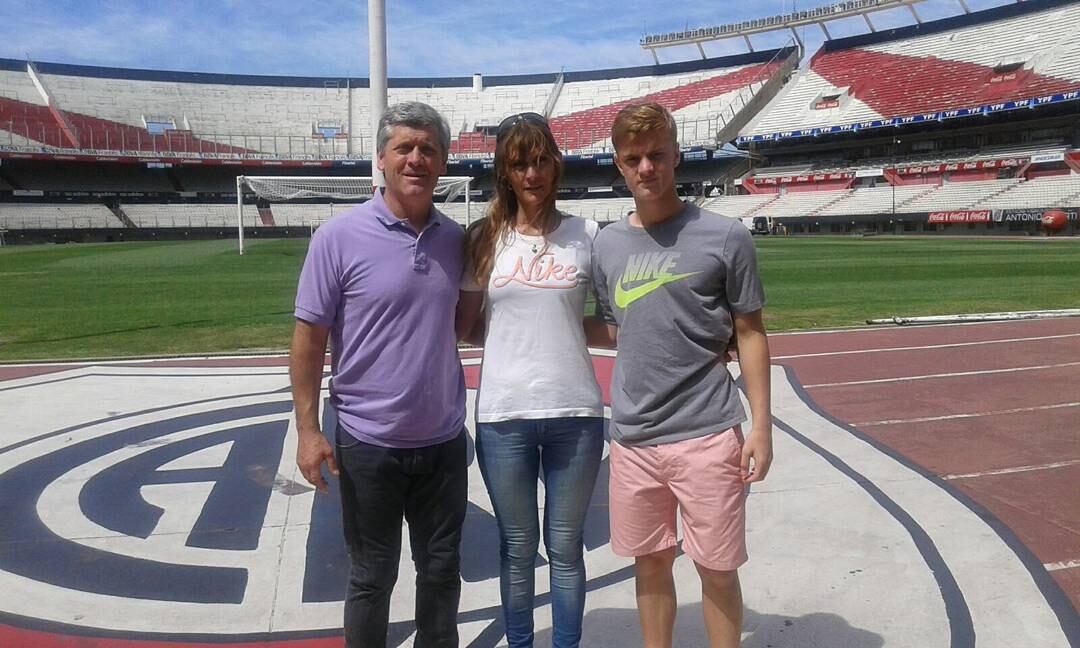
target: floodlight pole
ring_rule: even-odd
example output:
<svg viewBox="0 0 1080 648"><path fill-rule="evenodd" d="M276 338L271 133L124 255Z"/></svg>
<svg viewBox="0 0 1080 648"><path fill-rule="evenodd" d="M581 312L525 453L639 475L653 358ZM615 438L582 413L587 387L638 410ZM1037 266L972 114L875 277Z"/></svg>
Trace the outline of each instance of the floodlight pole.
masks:
<svg viewBox="0 0 1080 648"><path fill-rule="evenodd" d="M892 186L892 216L895 221L896 215L896 185L899 175L896 170L897 166L896 162L897 158L897 150L898 146L901 142L900 138L894 136L892 144L892 163L894 174L890 183Z"/></svg>
<svg viewBox="0 0 1080 648"><path fill-rule="evenodd" d="M242 186L244 179L242 175L236 176L236 186L238 214L238 229L239 251L240 256L244 254L244 234L242 217L243 201Z"/></svg>
<svg viewBox="0 0 1080 648"><path fill-rule="evenodd" d="M466 183L465 192L466 216L466 224L467 226L471 225L471 179Z"/></svg>
<svg viewBox="0 0 1080 648"><path fill-rule="evenodd" d="M374 187L384 186L383 174L377 167L377 142L379 122L387 107L387 64L386 41L385 0L368 0L369 56L369 80L371 127L373 145L370 152L372 161L372 182Z"/></svg>

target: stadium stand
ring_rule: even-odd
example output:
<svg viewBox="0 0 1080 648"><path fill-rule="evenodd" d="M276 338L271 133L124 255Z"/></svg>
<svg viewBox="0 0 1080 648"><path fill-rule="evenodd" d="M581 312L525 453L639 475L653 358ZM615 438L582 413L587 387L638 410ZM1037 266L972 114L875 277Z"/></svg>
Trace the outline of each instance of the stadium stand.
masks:
<svg viewBox="0 0 1080 648"><path fill-rule="evenodd" d="M964 182L948 182L930 191L902 203L903 211L923 212L970 209L982 201L1000 194L1012 188L1019 183L1020 179L1010 179Z"/></svg>
<svg viewBox="0 0 1080 648"><path fill-rule="evenodd" d="M894 203L898 210L902 210L905 203L914 200L935 189L937 185L903 185L899 186L881 186L852 190L842 199L827 205L814 214L809 215L839 216L872 214L877 213L892 213Z"/></svg>
<svg viewBox="0 0 1080 648"><path fill-rule="evenodd" d="M138 228L236 227L236 204L162 204L132 203L123 205L123 211ZM273 216L273 225L277 227L306 228L325 221L350 209L352 205L346 203L330 204L276 203L269 206ZM603 222L618 220L633 208L633 198L609 198L611 199L560 200L557 205L562 211ZM437 207L449 217L464 225L467 221L466 203L462 202L440 203ZM245 209L245 227L257 227L263 225L255 208L249 207ZM472 202L471 207L471 220L475 221L485 215L487 202ZM37 215L24 219L27 227L37 227L43 220ZM109 226L115 227L120 225L106 207L85 206L104 211L114 224ZM45 213L49 210L55 210L54 206L41 206L46 208L33 210L34 214ZM5 212L0 211L0 222L3 222ZM5 209L15 209L9 205ZM66 214L70 219L74 214Z"/></svg>
<svg viewBox="0 0 1080 648"><path fill-rule="evenodd" d="M124 226L109 209L103 205L85 204L0 204L0 228L12 230L23 229L62 229L85 228L118 228Z"/></svg>
<svg viewBox="0 0 1080 648"><path fill-rule="evenodd" d="M34 66L58 111L52 111L32 81L26 63L3 58L0 62L0 145L40 144L54 147L118 151L192 152L201 154L246 156L255 152L293 159L372 156L367 83L347 79L268 77L126 70L39 62ZM550 103L551 128L566 151L604 145L614 113L630 99L655 99L674 111L685 143L715 143L718 128L742 109L796 52L790 48L684 63L560 74L431 79L390 79L387 101L420 100L432 104L447 117L455 138L454 153L481 153L493 150L493 129L506 115L524 111L544 112ZM60 121L67 119L78 145L71 144Z"/></svg>
<svg viewBox="0 0 1080 648"><path fill-rule="evenodd" d="M0 68L0 144L22 145L33 144L32 140L22 134L15 132L15 124L22 122L24 131L40 131L43 138L46 127L55 129L57 123L27 72L16 72Z"/></svg>
<svg viewBox="0 0 1080 648"><path fill-rule="evenodd" d="M547 114L567 160L557 203L562 210L606 223L623 217L634 204L612 160L608 135L614 112L631 99L654 99L674 110L684 154L677 178L680 194L714 211L741 218L760 233L765 219L781 219L794 233L937 232L1040 234L1041 209L1069 208L1068 234L1080 234L1080 135L1075 106L1080 104L1080 51L1073 46L1080 21L1080 1L1030 0L955 17L826 42L801 71L795 71L798 48L632 68L529 75L389 80L389 102L421 99L447 115L453 135L450 175L473 176L471 218L460 201L439 206L461 224L481 217L494 190L490 158L498 123L509 114L528 110ZM103 240L126 228L118 238L234 236L236 175L288 175L369 176L372 150L366 80L206 74L102 68L0 59L0 225L16 231L18 240ZM256 236L299 236L349 207L349 203L265 203L248 196L244 224ZM1065 92L1076 92L1001 113L977 112L963 120L962 109ZM931 212L992 211L992 219L973 223L930 218ZM79 230L98 227L111 231L96 239L92 231L52 236L46 230ZM736 137L742 152L734 156L725 142Z"/></svg>
<svg viewBox="0 0 1080 648"><path fill-rule="evenodd" d="M727 195L710 198L701 204L702 208L728 216L740 218L748 216L753 212L777 198L779 194L751 194L749 195Z"/></svg>
<svg viewBox="0 0 1080 648"><path fill-rule="evenodd" d="M781 166L772 166L763 168L756 171L754 177L772 177L809 175L817 172L816 165L810 162L792 164Z"/></svg>
<svg viewBox="0 0 1080 648"><path fill-rule="evenodd" d="M1080 175L1062 175L1025 180L1017 179L946 183L942 185L928 184L865 187L843 191L815 191L721 196L708 199L701 206L732 217L762 216L773 218L883 214L896 213L915 213L970 209L1023 209L1033 207L1080 207Z"/></svg>
<svg viewBox="0 0 1080 648"><path fill-rule="evenodd" d="M570 214L604 223L618 220L633 208L633 198L597 198L580 200L573 199L557 201L557 208ZM465 202L438 204L439 209L448 216L462 224L466 224ZM471 207L471 221L477 220L485 215L488 204L484 202L472 202Z"/></svg>
<svg viewBox="0 0 1080 648"><path fill-rule="evenodd" d="M1032 206L1047 207L1080 207L1080 176L1070 174L1066 175L1039 178L1018 183L1007 191L978 202L973 207L980 209L1024 209Z"/></svg>
<svg viewBox="0 0 1080 648"><path fill-rule="evenodd" d="M1080 25L1080 4L1050 3L1055 5L1038 12L1031 7L1011 5L952 19L826 42L806 70L799 73L763 113L743 130L744 135L779 133L840 124L856 124L876 119L965 108L1080 89L1080 51L1073 45Z"/></svg>
<svg viewBox="0 0 1080 648"><path fill-rule="evenodd" d="M130 204L123 206L123 210L137 227L144 228L222 227L236 228L237 222L237 209L235 204ZM245 227L255 227L259 225L258 214L254 208L245 209Z"/></svg>
<svg viewBox="0 0 1080 648"><path fill-rule="evenodd" d="M766 64L747 66L732 70L723 70L708 78L689 76L673 88L646 94L613 95L625 98L596 107L561 115L554 114L550 120L553 133L564 149L574 150L609 140L610 126L618 110L632 100L647 100L659 102L673 112L680 130L679 139L683 145L713 143L716 135L715 126L710 123L710 117L723 113L738 101L745 103L750 86L770 77L780 68L776 61ZM577 90L587 94L588 88L568 88L563 91L569 93ZM606 99L612 97L597 93L590 96ZM597 99L586 99L591 102Z"/></svg>
<svg viewBox="0 0 1080 648"><path fill-rule="evenodd" d="M608 198L606 199L567 200L557 200L557 207L565 212L603 223L617 221L634 209L634 198Z"/></svg>
<svg viewBox="0 0 1080 648"><path fill-rule="evenodd" d="M273 223L278 226L291 227L297 227L308 226L313 223L322 222L342 213L354 206L352 204L342 203L307 204L286 203L270 204L270 210L273 216ZM235 225L235 206L234 209L233 221Z"/></svg>
<svg viewBox="0 0 1080 648"><path fill-rule="evenodd" d="M6 96L0 96L0 144L15 145L33 143L62 148L120 151L176 151L247 154L246 149L205 141L193 136L189 130L175 129L154 135L147 130L143 116L129 121L119 121L71 109L77 106L87 111L98 110L110 116L117 107L139 108L139 104L125 104L127 97L120 82L102 88L97 96L85 88L63 93L55 111L43 102L28 73L0 69L0 80ZM70 91L72 84L63 82L67 77L57 77L52 87ZM73 146L65 132L64 118L73 129L77 146ZM153 96L147 88L146 101Z"/></svg>
<svg viewBox="0 0 1080 648"><path fill-rule="evenodd" d="M59 127L51 111L46 107L7 98L0 96L0 143L19 146L43 143L55 146L66 146L61 136Z"/></svg>
<svg viewBox="0 0 1080 648"><path fill-rule="evenodd" d="M926 154L900 155L885 157L865 158L851 161L822 159L797 163L786 163L782 166L760 167L754 170L753 178L764 178L788 176L805 176L838 173L852 173L862 170L905 167L934 167L944 165L963 165L967 163L991 160L1015 160L1018 167L1020 161L1026 160L1037 154L1064 153L1065 147L1058 142L1000 147L988 147L966 150L950 150L945 152Z"/></svg>
<svg viewBox="0 0 1080 648"><path fill-rule="evenodd" d="M810 215L823 208L847 196L849 192L843 191L793 191L780 195L774 200L763 205L760 209L750 212L749 216L763 216L767 218L778 218Z"/></svg>

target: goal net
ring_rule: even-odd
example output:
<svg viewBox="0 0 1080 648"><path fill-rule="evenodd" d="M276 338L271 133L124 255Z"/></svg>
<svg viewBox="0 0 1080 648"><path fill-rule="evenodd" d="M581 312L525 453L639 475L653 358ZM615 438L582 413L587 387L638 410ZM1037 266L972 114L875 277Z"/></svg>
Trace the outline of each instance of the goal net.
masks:
<svg viewBox="0 0 1080 648"><path fill-rule="evenodd" d="M300 227L309 227L312 231L335 212L332 200L353 202L372 197L374 190L371 177L332 176L326 177L296 176L237 176L237 218L240 254L244 252L244 196L253 194L256 199L271 205L300 201L314 208L304 213L295 214L283 224ZM440 178L434 190L434 197L439 208L454 201L463 194L465 198L463 219L466 225L471 223L471 210L469 189L472 178L467 176L448 176ZM311 205L312 202L331 203L328 211L325 205ZM262 209L258 208L263 222L267 224ZM293 222L297 217L302 222Z"/></svg>

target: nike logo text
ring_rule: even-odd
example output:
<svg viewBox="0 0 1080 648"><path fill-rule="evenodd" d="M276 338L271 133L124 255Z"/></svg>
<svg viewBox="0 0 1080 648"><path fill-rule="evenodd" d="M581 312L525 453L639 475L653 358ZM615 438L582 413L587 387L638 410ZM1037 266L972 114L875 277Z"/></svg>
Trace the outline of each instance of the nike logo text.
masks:
<svg viewBox="0 0 1080 648"><path fill-rule="evenodd" d="M699 273L695 272L678 274L671 273L681 256L681 252L653 252L630 255L627 259L623 272L615 287L614 302L617 307L625 309L632 303L668 283L680 280ZM628 289L627 284L648 280L648 282Z"/></svg>

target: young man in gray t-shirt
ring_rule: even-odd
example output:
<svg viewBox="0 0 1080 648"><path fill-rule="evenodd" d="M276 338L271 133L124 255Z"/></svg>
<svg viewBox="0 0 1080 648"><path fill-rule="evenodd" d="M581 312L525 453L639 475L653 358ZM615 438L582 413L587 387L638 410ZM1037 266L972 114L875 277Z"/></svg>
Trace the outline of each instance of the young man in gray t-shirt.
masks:
<svg viewBox="0 0 1080 648"><path fill-rule="evenodd" d="M738 221L702 210L679 199L675 189L675 169L679 160L676 126L668 110L654 103L631 104L620 111L612 127L615 161L635 199L635 212L602 230L594 243L594 273L599 302L619 347L611 388L610 510L612 547L616 554L635 557L639 615L646 647L671 647L676 604L672 568L677 546L676 515L682 518L684 552L693 559L701 578L706 629L713 648L735 648L741 639L742 605L737 569L745 560L745 495L748 483L765 478L773 456L768 344L762 320L764 299L750 233ZM738 342L739 362L752 414L752 427L744 442L741 424L747 419L733 379L725 366L726 350L733 334Z"/></svg>

